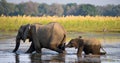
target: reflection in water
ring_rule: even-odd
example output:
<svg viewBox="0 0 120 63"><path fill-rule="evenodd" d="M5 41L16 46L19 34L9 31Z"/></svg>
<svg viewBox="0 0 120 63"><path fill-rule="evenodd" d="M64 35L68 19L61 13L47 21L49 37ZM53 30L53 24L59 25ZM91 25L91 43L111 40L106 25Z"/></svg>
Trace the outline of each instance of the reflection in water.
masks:
<svg viewBox="0 0 120 63"><path fill-rule="evenodd" d="M86 56L82 55L82 57L79 57L75 55L68 55L65 57L66 63L101 63L101 59L100 56L94 56L90 55Z"/></svg>
<svg viewBox="0 0 120 63"><path fill-rule="evenodd" d="M78 57L77 59L79 60L74 63L101 63L100 56L84 56L84 58Z"/></svg>
<svg viewBox="0 0 120 63"><path fill-rule="evenodd" d="M15 54L15 63L20 63L19 54Z"/></svg>
<svg viewBox="0 0 120 63"><path fill-rule="evenodd" d="M22 57L21 58L19 54L15 54L15 63L22 63L23 62L28 63L26 62L31 63L53 63L57 62L61 63L65 63L65 56L61 54L53 55L43 55L36 53L32 54L31 53L27 59L31 60L29 61L31 62L25 61L26 57L25 59L24 57L24 61L20 60Z"/></svg>
<svg viewBox="0 0 120 63"><path fill-rule="evenodd" d="M57 55L43 55L35 53L36 54L31 54L30 57L31 63L56 63L54 62L64 63L65 62L64 55L59 54Z"/></svg>
<svg viewBox="0 0 120 63"><path fill-rule="evenodd" d="M101 63L100 56L93 56L91 55L79 57L75 55L59 54L53 55L43 55L36 53L32 54L30 54L28 58L29 58L30 62L27 63L100 63ZM16 54L15 57L15 63L21 63L23 62L19 59L23 58L18 55L20 54ZM28 62L24 62L26 63ZM73 58L74 58L74 59L73 60Z"/></svg>
<svg viewBox="0 0 120 63"><path fill-rule="evenodd" d="M31 54L30 57L31 63L42 63L41 56L41 54L36 54L38 53L34 54Z"/></svg>

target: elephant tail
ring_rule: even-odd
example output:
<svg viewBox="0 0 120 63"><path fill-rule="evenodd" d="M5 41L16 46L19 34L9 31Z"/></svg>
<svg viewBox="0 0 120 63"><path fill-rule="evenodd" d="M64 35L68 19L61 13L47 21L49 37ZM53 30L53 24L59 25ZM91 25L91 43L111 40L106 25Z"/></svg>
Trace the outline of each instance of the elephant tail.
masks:
<svg viewBox="0 0 120 63"><path fill-rule="evenodd" d="M103 49L102 45L101 48L103 51L104 52L100 52L100 55L105 55L106 53L107 52Z"/></svg>

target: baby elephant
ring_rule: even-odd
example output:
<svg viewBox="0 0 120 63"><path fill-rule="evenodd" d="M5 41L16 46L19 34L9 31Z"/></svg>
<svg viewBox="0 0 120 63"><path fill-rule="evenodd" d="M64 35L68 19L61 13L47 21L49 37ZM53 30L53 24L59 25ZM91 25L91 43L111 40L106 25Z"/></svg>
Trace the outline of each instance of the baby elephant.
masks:
<svg viewBox="0 0 120 63"><path fill-rule="evenodd" d="M84 51L84 53L88 55L88 54L92 53L90 54L97 55L104 55L107 53L105 51L101 46L101 44L99 40L95 39L83 39L80 35L79 38L71 39L70 42L65 46L68 47L74 47L78 49L77 51L77 55L81 55L82 51ZM100 48L102 48L102 50L105 52L100 52Z"/></svg>

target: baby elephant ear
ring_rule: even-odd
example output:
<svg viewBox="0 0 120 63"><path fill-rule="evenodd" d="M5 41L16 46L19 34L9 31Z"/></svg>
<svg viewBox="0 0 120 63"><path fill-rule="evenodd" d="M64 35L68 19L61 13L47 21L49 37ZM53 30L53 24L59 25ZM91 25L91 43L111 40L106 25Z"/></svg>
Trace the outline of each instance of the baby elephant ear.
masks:
<svg viewBox="0 0 120 63"><path fill-rule="evenodd" d="M76 39L75 40L74 44L75 48L79 48L79 39L78 38Z"/></svg>
<svg viewBox="0 0 120 63"><path fill-rule="evenodd" d="M78 43L79 41L79 47L83 46L84 44L84 40L83 39L79 39Z"/></svg>

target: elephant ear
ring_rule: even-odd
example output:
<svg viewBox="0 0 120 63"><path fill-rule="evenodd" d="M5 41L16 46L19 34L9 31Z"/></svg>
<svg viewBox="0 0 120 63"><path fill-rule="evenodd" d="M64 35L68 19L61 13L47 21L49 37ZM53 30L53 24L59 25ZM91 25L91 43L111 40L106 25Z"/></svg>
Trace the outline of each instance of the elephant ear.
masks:
<svg viewBox="0 0 120 63"><path fill-rule="evenodd" d="M16 38L16 39L20 39L18 40L22 39L23 41L24 30L25 32L26 25L21 25L21 26L18 31Z"/></svg>
<svg viewBox="0 0 120 63"><path fill-rule="evenodd" d="M78 39L79 44L79 48L80 47L84 45L84 40L81 38Z"/></svg>
<svg viewBox="0 0 120 63"><path fill-rule="evenodd" d="M27 24L25 27L23 34L23 42L24 40L24 43L27 38L30 39L29 37L30 33L29 35L30 29L30 24Z"/></svg>
<svg viewBox="0 0 120 63"><path fill-rule="evenodd" d="M18 31L16 38L16 39L20 39L18 40L22 39L22 34L23 36L22 32L23 34L23 28L22 30L23 26L21 26Z"/></svg>
<svg viewBox="0 0 120 63"><path fill-rule="evenodd" d="M84 45L83 39L79 38L76 38L74 44L75 48L78 48Z"/></svg>

